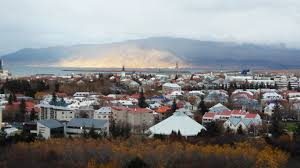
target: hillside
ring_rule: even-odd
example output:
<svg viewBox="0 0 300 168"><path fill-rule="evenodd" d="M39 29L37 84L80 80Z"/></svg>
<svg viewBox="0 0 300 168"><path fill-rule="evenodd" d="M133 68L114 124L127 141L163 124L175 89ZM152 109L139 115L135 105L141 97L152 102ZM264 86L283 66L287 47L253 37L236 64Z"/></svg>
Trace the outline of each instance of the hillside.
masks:
<svg viewBox="0 0 300 168"><path fill-rule="evenodd" d="M268 68L286 69L289 68L300 68L300 64L296 63L300 61L300 50L281 47L264 46L249 44L241 44L221 42L217 42L203 41L179 38L158 37L143 39L133 40L116 43L91 45L78 45L66 47L54 47L35 49L24 49L2 56L6 64L38 65L47 66L80 67L120 67L125 64L128 67L150 67L159 68L173 67L177 61L183 67L209 67L213 68L222 66L225 67L235 67Z"/></svg>

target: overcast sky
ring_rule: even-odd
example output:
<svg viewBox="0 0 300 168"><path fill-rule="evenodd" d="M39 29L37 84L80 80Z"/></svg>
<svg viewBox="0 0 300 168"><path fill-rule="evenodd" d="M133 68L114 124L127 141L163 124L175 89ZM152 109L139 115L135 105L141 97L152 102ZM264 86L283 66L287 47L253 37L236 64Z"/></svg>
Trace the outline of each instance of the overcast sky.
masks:
<svg viewBox="0 0 300 168"><path fill-rule="evenodd" d="M82 43L103 43L155 36L168 36L183 37L203 40L226 41L275 44L284 43L290 47L300 47L300 0L0 0L0 55L23 48L34 47L32 48L62 45L70 45Z"/></svg>

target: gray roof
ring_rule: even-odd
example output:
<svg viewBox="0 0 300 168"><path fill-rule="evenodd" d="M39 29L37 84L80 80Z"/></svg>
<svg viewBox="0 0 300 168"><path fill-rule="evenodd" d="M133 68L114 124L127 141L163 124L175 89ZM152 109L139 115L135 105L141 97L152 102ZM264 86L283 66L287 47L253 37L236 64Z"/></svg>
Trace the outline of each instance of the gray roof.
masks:
<svg viewBox="0 0 300 168"><path fill-rule="evenodd" d="M220 103L217 104L210 108L209 109L210 112L216 112L217 113L225 111L229 111L230 109L227 108L227 107Z"/></svg>
<svg viewBox="0 0 300 168"><path fill-rule="evenodd" d="M58 121L53 119L48 119L50 120L42 120L36 121L39 123L49 128L57 128L65 126L64 125Z"/></svg>
<svg viewBox="0 0 300 168"><path fill-rule="evenodd" d="M75 118L73 119L67 123L67 126L70 127L84 127L91 128L91 127L98 128L102 128L106 126L104 125L108 123L108 120L95 119L83 118Z"/></svg>

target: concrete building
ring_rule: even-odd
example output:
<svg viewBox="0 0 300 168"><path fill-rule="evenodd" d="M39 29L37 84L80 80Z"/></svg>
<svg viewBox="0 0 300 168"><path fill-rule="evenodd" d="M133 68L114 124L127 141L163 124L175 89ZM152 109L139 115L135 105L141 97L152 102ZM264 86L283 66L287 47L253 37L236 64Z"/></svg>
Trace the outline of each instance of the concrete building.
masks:
<svg viewBox="0 0 300 168"><path fill-rule="evenodd" d="M94 129L96 133L104 135L109 135L109 121L107 120L97 119L79 118L75 118L68 122L66 126L66 134L68 135L75 136L79 136L84 133L85 130L88 133L91 128L93 128Z"/></svg>
<svg viewBox="0 0 300 168"><path fill-rule="evenodd" d="M132 129L132 132L137 133L141 133L154 124L154 117L153 112L151 109L145 108L129 108L122 106L114 106L113 108L112 106L112 111L113 119L118 123L125 123L129 124Z"/></svg>
<svg viewBox="0 0 300 168"><path fill-rule="evenodd" d="M35 107L39 108L38 116L39 120L46 120L53 119L61 121L69 121L74 118L75 118L75 110L71 108L61 106L57 106L45 104L40 104Z"/></svg>
<svg viewBox="0 0 300 168"><path fill-rule="evenodd" d="M94 111L94 115L93 118L96 119L102 119L107 120L111 119L112 115L112 108L110 107L102 107L99 109Z"/></svg>
<svg viewBox="0 0 300 168"><path fill-rule="evenodd" d="M37 121L37 134L42 136L43 138L48 139L52 137L63 137L64 135L64 125L60 122L56 120L52 119L48 120L43 120Z"/></svg>

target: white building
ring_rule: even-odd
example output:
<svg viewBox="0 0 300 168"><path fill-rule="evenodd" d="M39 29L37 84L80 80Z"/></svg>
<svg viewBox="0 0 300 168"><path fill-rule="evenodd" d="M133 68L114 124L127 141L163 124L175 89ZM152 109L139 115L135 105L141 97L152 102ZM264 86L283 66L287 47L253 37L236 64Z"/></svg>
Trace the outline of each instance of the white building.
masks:
<svg viewBox="0 0 300 168"><path fill-rule="evenodd" d="M171 83L166 83L162 85L162 89L163 93L168 94L172 93L173 91L177 91L181 92L181 86L177 85L179 84Z"/></svg>
<svg viewBox="0 0 300 168"><path fill-rule="evenodd" d="M46 120L53 119L61 121L69 121L74 118L75 118L75 109L74 109L67 107L57 106L45 104L38 104L40 105L35 106L39 108L39 112L38 114L39 120Z"/></svg>
<svg viewBox="0 0 300 168"><path fill-rule="evenodd" d="M267 92L269 93L264 93L263 96L263 100L268 101L278 100L282 100L283 98L281 95L275 92Z"/></svg>
<svg viewBox="0 0 300 168"><path fill-rule="evenodd" d="M99 109L94 111L94 117L92 118L97 119L109 120L112 116L112 111L111 107L102 107Z"/></svg>
<svg viewBox="0 0 300 168"><path fill-rule="evenodd" d="M180 132L181 135L186 137L193 136L197 136L202 130L206 130L206 128L185 114L181 112L175 112L173 115L155 125L149 128L149 132L153 135L157 134L158 135L169 135L173 132L177 132L176 133Z"/></svg>
<svg viewBox="0 0 300 168"><path fill-rule="evenodd" d="M49 119L51 120L41 120L37 121L37 134L42 136L43 138L48 139L52 137L63 137L64 135L64 125L58 121L53 119Z"/></svg>

